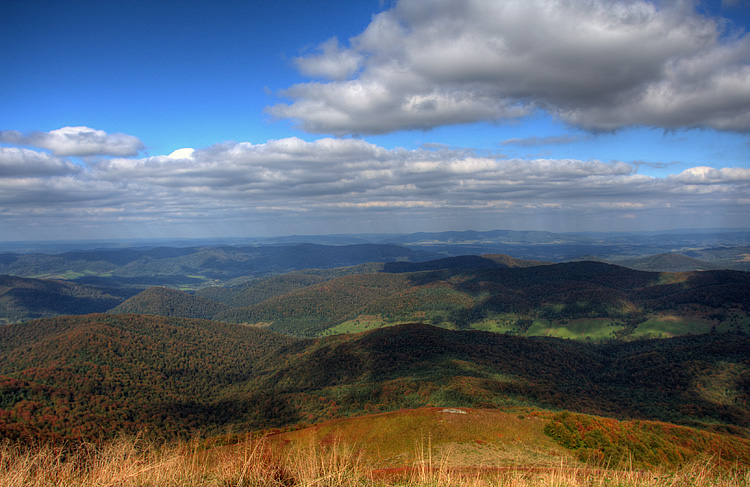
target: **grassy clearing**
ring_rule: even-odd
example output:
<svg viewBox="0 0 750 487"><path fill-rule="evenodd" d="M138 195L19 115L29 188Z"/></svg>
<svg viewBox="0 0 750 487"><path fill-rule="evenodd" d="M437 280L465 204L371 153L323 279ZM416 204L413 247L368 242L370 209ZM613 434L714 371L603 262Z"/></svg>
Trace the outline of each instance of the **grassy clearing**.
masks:
<svg viewBox="0 0 750 487"><path fill-rule="evenodd" d="M470 325L472 329L497 333L516 332L517 328L505 321L488 319L477 323L473 323Z"/></svg>
<svg viewBox="0 0 750 487"><path fill-rule="evenodd" d="M709 333L716 323L715 321L694 317L678 316L674 314L654 314L650 319L638 325L633 334L634 337L654 337L669 338L682 335L691 334L702 334Z"/></svg>
<svg viewBox="0 0 750 487"><path fill-rule="evenodd" d="M386 326L396 325L395 322L389 323L383 320L383 318L379 315L360 315L355 319L346 321L328 329L321 333L321 336L352 333L358 333Z"/></svg>
<svg viewBox="0 0 750 487"><path fill-rule="evenodd" d="M92 486L147 487L314 486L347 487L403 486L408 487L473 487L486 486L509 487L582 487L586 486L705 487L737 487L750 485L750 471L717 468L710 458L689 464L674 472L642 471L626 467L595 470L569 464L564 460L554 466L515 465L505 468L475 466L470 468L453 468L449 463L450 452L434 453L429 442L414 445L414 463L408 467L373 469L364 464L358 452L335 443L328 445L313 441L286 447L274 447L265 439L250 441L236 446L205 449L205 444L197 440L173 445L158 445L137 439L119 439L104 445L83 444L73 450L43 445L31 447L6 443L0 444L0 484L5 487Z"/></svg>
<svg viewBox="0 0 750 487"><path fill-rule="evenodd" d="M320 336L326 336L351 333L354 334L376 329L409 323L422 322L427 322L423 313L418 313L413 316L406 319L390 321L385 320L381 315L361 315L354 319L346 321L327 329L320 333ZM435 324L437 326L452 329L453 327L452 323Z"/></svg>
<svg viewBox="0 0 750 487"><path fill-rule="evenodd" d="M535 320L527 332L526 336L551 336L561 338L581 340L587 339L594 340L600 340L612 338L614 332L623 328L622 326L613 326L611 318L598 318L594 319L574 319L558 322L554 322L546 320Z"/></svg>

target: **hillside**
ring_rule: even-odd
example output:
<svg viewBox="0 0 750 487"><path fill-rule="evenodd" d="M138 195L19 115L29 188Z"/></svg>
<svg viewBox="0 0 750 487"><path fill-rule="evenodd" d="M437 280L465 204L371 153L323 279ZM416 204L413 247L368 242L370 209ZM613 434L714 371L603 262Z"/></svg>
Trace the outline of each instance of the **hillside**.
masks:
<svg viewBox="0 0 750 487"><path fill-rule="evenodd" d="M272 445L336 444L360 453L360 462L371 468L405 469L412 468L431 457L443 467L472 467L480 470L523 466L541 468L559 467L561 460L577 468L585 468L586 464L601 467L615 467L628 463L635 468L674 467L712 455L720 465L750 465L750 440L652 421L620 421L565 412L554 414L543 412L512 414L494 409L428 407L333 420L299 430L283 433L270 437Z"/></svg>
<svg viewBox="0 0 750 487"><path fill-rule="evenodd" d="M707 335L600 345L545 338L528 338L474 331L456 332L426 325L401 325L352 336L341 336L297 343L278 351L278 357L266 357L262 363L265 370L259 383L285 393L304 390L312 402L303 404L308 414L319 415L321 407L333 407L337 414L350 414L357 411L384 411L432 404L445 407L527 405L550 409L560 409L625 418L652 419L693 424L718 422L749 428L750 422L750 338L736 335ZM730 392L722 399L719 390L724 387ZM715 378L709 390L703 388Z"/></svg>
<svg viewBox="0 0 750 487"><path fill-rule="evenodd" d="M327 269L309 269L261 278L239 278L229 282L224 286L217 286L200 289L195 291L195 295L215 300L234 307L243 307L250 306L271 298L340 277L356 274L374 273L382 271L385 264L374 262L350 266Z"/></svg>
<svg viewBox="0 0 750 487"><path fill-rule="evenodd" d="M450 267L431 271L367 274L337 278L282 294L252 306L231 309L213 317L224 321L269 324L271 329L302 336L363 331L369 327L378 327L400 322L421 321L457 328L472 328L532 335L548 334L576 338L609 338L632 335L660 334L665 336L708 332L712 327L722 330L750 330L750 274L736 271L714 271L683 273L662 273L638 271L604 263L582 262L524 267L483 267L489 260L477 258L460 258L413 264L418 267L444 265ZM412 264L386 264L383 268L410 269ZM476 264L474 268L453 268L455 262Z"/></svg>
<svg viewBox="0 0 750 487"><path fill-rule="evenodd" d="M657 255L635 259L618 260L612 263L637 270L660 272L683 272L712 270L718 269L721 267L711 263L690 257L683 254L675 253L663 253Z"/></svg>
<svg viewBox="0 0 750 487"><path fill-rule="evenodd" d="M152 287L132 297L107 312L114 314L123 314L130 313L159 315L169 317L181 317L186 318L209 319L229 307L228 306L213 300L192 295L184 292L162 287Z"/></svg>
<svg viewBox="0 0 750 487"><path fill-rule="evenodd" d="M672 273L639 271L600 262L584 261L558 264L521 260L502 255L452 257L416 263L402 262L366 263L353 266L305 270L258 278L243 276L230 280L237 285L207 287L190 293L155 286L123 302L141 288L133 284L118 291L102 286L84 286L61 280L54 292L49 281L37 281L33 290L19 278L4 288L7 321L65 314L76 314L111 309L113 313L131 313L208 319L257 325L292 335L308 337L356 332L406 322L424 322L455 329L473 329L530 336L552 336L589 340L651 336L670 336L717 331L750 332L750 273L724 270ZM352 246L351 253L370 252L367 246ZM313 247L327 255L332 249ZM170 252L162 250L167 259L174 258ZM673 263L674 256L661 258ZM145 278L131 278L142 284Z"/></svg>
<svg viewBox="0 0 750 487"><path fill-rule="evenodd" d="M82 285L65 281L22 278L18 277L0 275L0 324L19 322L30 319L67 314L85 314L104 311L120 303L132 293L122 290Z"/></svg>
<svg viewBox="0 0 750 487"><path fill-rule="evenodd" d="M469 255L439 259L416 263L404 262L390 262L385 264L382 272L397 273L428 271L446 269L457 269L470 270L504 268L527 267L550 264L550 262L517 259L503 254L489 254L485 255Z"/></svg>
<svg viewBox="0 0 750 487"><path fill-rule="evenodd" d="M208 321L135 315L90 315L44 319L0 328L0 433L12 437L90 438L146 429L168 436L184 436L196 428L212 435L230 428L241 431L424 406L567 410L619 418L669 421L748 437L750 433L750 338L729 333L601 345L546 338L528 338L474 331L452 331L425 325L401 325L365 333L299 341L261 329Z"/></svg>
<svg viewBox="0 0 750 487"><path fill-rule="evenodd" d="M724 246L707 248L699 250L690 250L683 252L686 256L706 261L720 267L741 270L750 271L750 246L746 245L738 246Z"/></svg>
<svg viewBox="0 0 750 487"><path fill-rule="evenodd" d="M231 322L272 323L272 329L296 335L311 336L350 317L354 311L363 309L374 300L382 299L409 288L411 285L407 275L379 274L364 274L340 277L271 298L249 307L230 309L216 315L214 319Z"/></svg>
<svg viewBox="0 0 750 487"><path fill-rule="evenodd" d="M292 339L263 330L208 321L136 315L95 315L49 318L0 328L0 435L14 437L37 437L91 438L115 435L119 432L136 433L146 427L164 436L188 435L192 428L209 428L228 421L227 402L246 401L249 417L233 417L234 421L249 421L256 426L277 423L272 408L265 408L276 400L261 391L240 397L222 398L222 391L233 384L247 380L256 362L272 350L291 343Z"/></svg>

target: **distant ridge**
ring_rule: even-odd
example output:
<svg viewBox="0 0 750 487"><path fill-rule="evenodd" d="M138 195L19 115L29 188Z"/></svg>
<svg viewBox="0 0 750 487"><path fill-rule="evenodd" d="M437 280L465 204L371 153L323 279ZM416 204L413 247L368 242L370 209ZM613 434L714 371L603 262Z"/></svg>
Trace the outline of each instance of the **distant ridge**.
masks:
<svg viewBox="0 0 750 487"><path fill-rule="evenodd" d="M402 262L393 262L385 263L383 267L383 272L397 273L414 272L447 269L461 269L472 270L483 269L529 267L552 264L549 262L517 259L503 254L488 254L479 256L471 255L452 257L416 263Z"/></svg>
<svg viewBox="0 0 750 487"><path fill-rule="evenodd" d="M125 290L116 290L84 285L66 281L35 279L0 275L0 325L4 322L15 322L31 319L66 314L82 314L102 312L121 302L130 294Z"/></svg>
<svg viewBox="0 0 750 487"><path fill-rule="evenodd" d="M720 266L701 260L678 253L664 253L637 259L631 259L616 261L612 263L633 269L646 271L665 272L677 272L700 271L721 269Z"/></svg>
<svg viewBox="0 0 750 487"><path fill-rule="evenodd" d="M399 261L418 262L437 258L439 254L424 250L417 250L394 244L323 245L311 243L290 245L233 247L229 246L179 248L169 248L81 251L55 255L39 254L0 254L0 273L24 277L35 276L71 276L75 278L123 279L146 278L153 279L196 276L206 279L219 279L224 280L245 276L259 277L305 269L317 269L350 266L372 262L384 262Z"/></svg>

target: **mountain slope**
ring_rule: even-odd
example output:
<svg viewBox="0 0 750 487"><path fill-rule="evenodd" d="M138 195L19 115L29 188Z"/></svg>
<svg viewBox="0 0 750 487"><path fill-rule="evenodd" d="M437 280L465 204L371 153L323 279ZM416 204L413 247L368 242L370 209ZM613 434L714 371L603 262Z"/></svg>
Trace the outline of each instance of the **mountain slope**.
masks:
<svg viewBox="0 0 750 487"><path fill-rule="evenodd" d="M273 329L299 335L310 336L350 317L354 311L362 309L373 300L386 297L411 287L407 275L383 274L379 273L345 276L307 287L266 300L254 306L232 309L217 314L214 318L221 321L254 323L273 322Z"/></svg>
<svg viewBox="0 0 750 487"><path fill-rule="evenodd" d="M461 269L468 270L521 267L530 267L540 265L546 265L552 263L530 260L516 259L507 255L497 254L489 254L480 256L470 255L445 258L416 263L410 262L390 262L385 264L382 272L397 273L415 272L447 269Z"/></svg>
<svg viewBox="0 0 750 487"><path fill-rule="evenodd" d="M207 321L136 315L96 315L50 318L0 328L0 431L4 436L85 437L111 436L119 432L136 433L145 427L157 430L163 435L185 434L193 427L210 428L224 414L232 414L221 404L221 390L252 375L254 363L275 348L292 343L292 339L262 330ZM272 414L256 403L268 399L263 393L244 395L257 424Z"/></svg>
<svg viewBox="0 0 750 487"><path fill-rule="evenodd" d="M637 270L660 272L682 272L712 270L719 269L720 267L711 263L690 257L677 253L664 253L637 259L631 259L616 261L615 264Z"/></svg>
<svg viewBox="0 0 750 487"><path fill-rule="evenodd" d="M0 276L0 324L18 322L29 319L67 314L84 314L104 311L120 303L131 294L126 291L77 284L65 281L34 279L6 276Z"/></svg>
<svg viewBox="0 0 750 487"><path fill-rule="evenodd" d="M517 337L476 331L459 332L423 325L401 325L352 336L340 336L296 343L263 360L261 365L267 370L261 384L273 385L280 392L306 391L312 397L336 398L340 414L374 407L387 410L431 404L442 406L472 406L492 404L532 404L545 408L560 409L625 418L659 419L674 422L694 421L728 423L746 428L750 427L750 338L736 335L711 335L599 345L557 339ZM721 377L732 397L731 402L718 400L701 388L701 380L713 376ZM313 410L321 404L309 405Z"/></svg>
<svg viewBox="0 0 750 487"><path fill-rule="evenodd" d="M425 456L431 455L446 467L503 468L533 465L537 468L559 466L562 458L580 468L586 465L608 468L626 464L635 468L675 467L710 456L718 463L728 467L750 464L750 440L657 422L645 421L621 421L566 412L554 414L539 412L512 414L492 409L428 407L333 420L306 428L274 435L269 440L275 445L335 444L361 453L360 461L372 466L406 469L425 462Z"/></svg>
<svg viewBox="0 0 750 487"><path fill-rule="evenodd" d="M228 306L213 300L192 295L184 292L162 287L152 287L132 297L107 312L113 314L124 314L129 313L158 315L168 317L175 317L209 319L229 307Z"/></svg>
<svg viewBox="0 0 750 487"><path fill-rule="evenodd" d="M229 428L252 429L430 405L444 407L519 407L549 408L634 419L657 419L750 436L750 337L720 334L602 345L556 339L519 337L474 331L458 332L425 325L401 325L356 335L343 335L314 340L296 340L261 329L206 321L135 315L90 315L44 319L0 328L0 434L12 437L99 437L148 428L162 435L184 435L196 427L211 433Z"/></svg>
<svg viewBox="0 0 750 487"><path fill-rule="evenodd" d="M480 326L493 326L495 331L538 334L550 327L566 327L573 320L584 320L579 326L598 328L594 332L603 338L636 332L639 324L650 321L656 331L664 319L686 324L683 333L708 331L711 326L747 328L743 321L750 310L750 274L737 271L715 271L680 273L643 272L600 262L576 262L515 268L497 267L486 258L473 257L426 262L422 264L384 264L383 270L449 266L429 271L366 274L337 278L282 294L251 306L232 309L218 314L213 318L232 322L263 323L278 331L304 336L335 332L362 331L362 326L382 326L389 323L419 320L462 328ZM683 334L670 325L675 334ZM455 264L471 266L454 268Z"/></svg>

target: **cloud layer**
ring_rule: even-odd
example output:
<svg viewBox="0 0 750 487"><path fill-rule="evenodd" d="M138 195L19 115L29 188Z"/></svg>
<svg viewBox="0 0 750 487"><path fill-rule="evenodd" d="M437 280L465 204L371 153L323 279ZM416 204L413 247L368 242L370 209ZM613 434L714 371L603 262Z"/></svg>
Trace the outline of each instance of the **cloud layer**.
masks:
<svg viewBox="0 0 750 487"><path fill-rule="evenodd" d="M99 158L80 165L54 154L15 147L0 148L0 214L7 229L40 224L137 228L166 228L172 225L199 225L225 221L229 224L261 222L280 233L287 227L319 233L335 226L353 231L414 231L435 224L480 228L534 227L534 219L549 219L557 224L556 230L621 229L624 220L651 227L745 225L750 203L750 169L697 167L663 178L639 175L635 164L571 159L507 159L481 156L470 150L445 149L429 150L385 149L362 140L325 138L309 142L294 137L259 144L227 143L196 150L178 150L167 156L132 158Z"/></svg>
<svg viewBox="0 0 750 487"><path fill-rule="evenodd" d="M569 124L593 131L606 131L638 125L666 128L704 128L745 133L750 132L750 34L732 31L727 23L698 15L689 1L655 3L637 0L576 2L537 0L518 2L490 2L483 0L400 0L395 7L374 17L369 26L344 47L334 38L320 45L317 51L296 61L302 74L323 79L295 85L282 92L293 102L269 107L268 112L277 118L292 119L305 131L338 135L379 134L408 129L428 129L444 125L516 119L541 108Z"/></svg>
<svg viewBox="0 0 750 487"><path fill-rule="evenodd" d="M65 127L47 132L33 132L26 134L13 130L0 131L0 142L40 148L49 150L55 155L63 157L74 156L118 156L123 157L136 156L144 147L143 143L136 137L120 133L109 134L101 130L97 130L83 126Z"/></svg>

